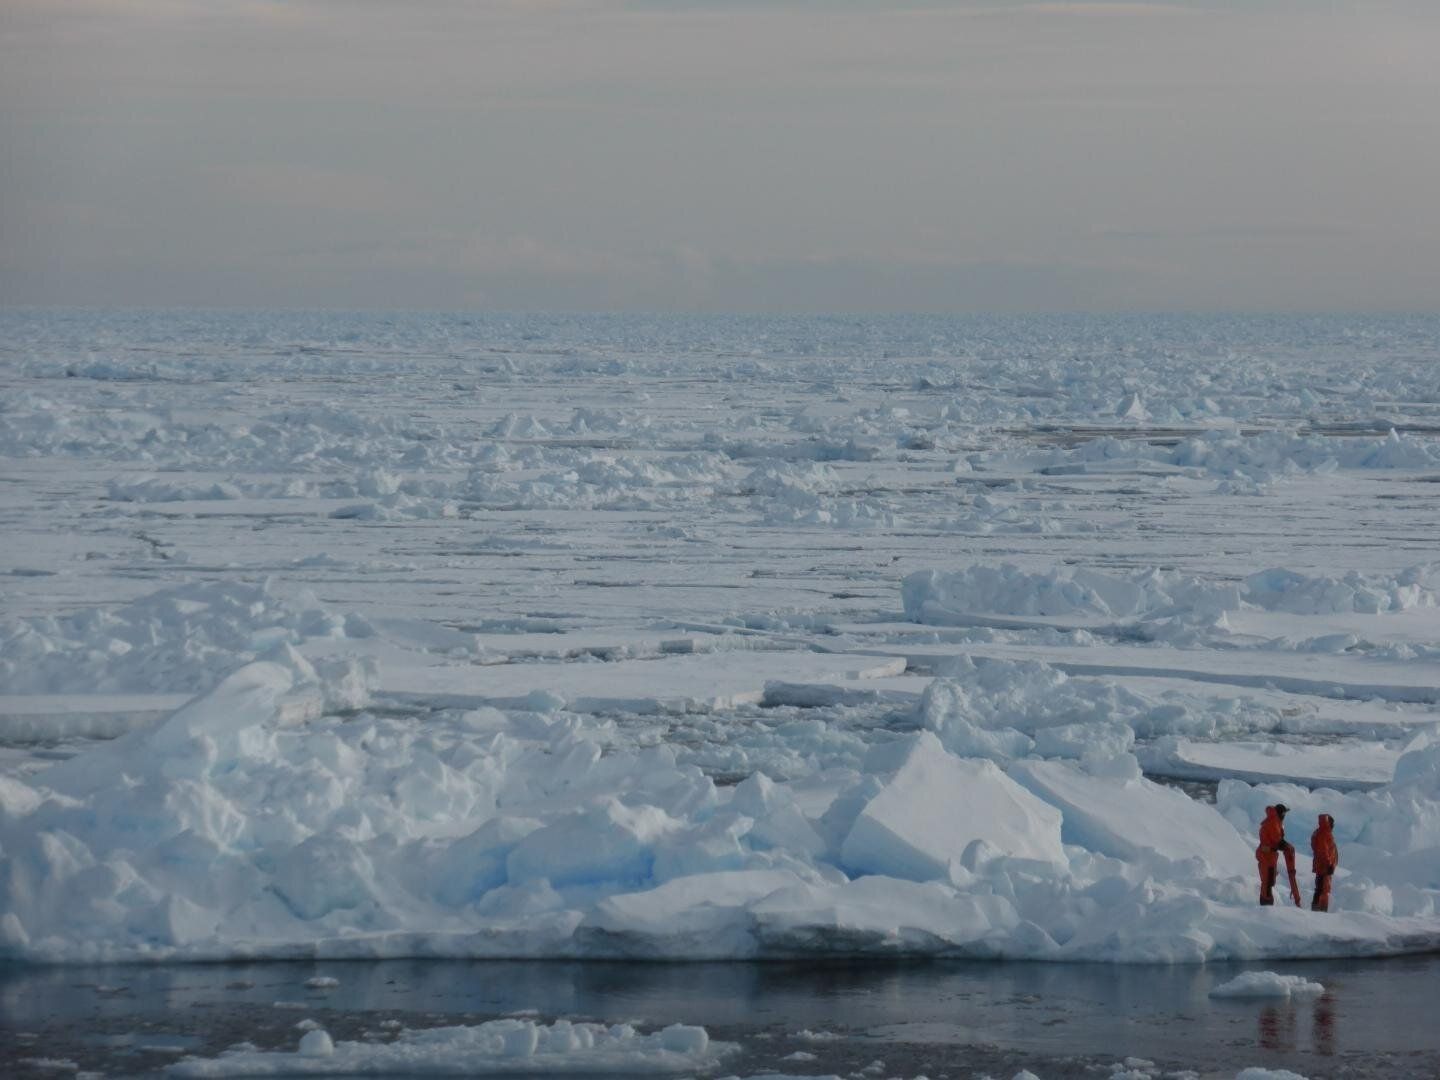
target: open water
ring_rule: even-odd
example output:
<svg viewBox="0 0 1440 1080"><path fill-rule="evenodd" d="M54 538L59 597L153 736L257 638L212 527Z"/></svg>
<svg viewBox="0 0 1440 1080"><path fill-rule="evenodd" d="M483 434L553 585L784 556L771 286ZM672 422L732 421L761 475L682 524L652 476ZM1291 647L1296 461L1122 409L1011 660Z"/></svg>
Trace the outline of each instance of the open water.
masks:
<svg viewBox="0 0 1440 1080"><path fill-rule="evenodd" d="M659 964L413 961L126 966L9 967L0 974L0 1076L44 1075L29 1060L63 1060L110 1077L157 1075L186 1052L210 1056L242 1040L266 1049L294 1049L300 1019L317 1019L337 1039L392 1038L398 1022L412 1028L481 1022L510 1014L633 1023L647 1029L675 1022L705 1025L713 1037L742 1044L741 1054L727 1058L716 1074L850 1075L881 1061L873 1076L1010 1076L1027 1067L1041 1077L1106 1077L1127 1058L1145 1059L1139 1070L1157 1077L1178 1069L1225 1078L1248 1066L1289 1069L1311 1078L1440 1076L1440 1025L1434 1022L1440 963L1434 956L1379 960L1309 961L1267 966L1323 983L1324 995L1290 1000L1211 999L1208 991L1247 968L1240 965L1174 966L945 962L914 964ZM320 992L303 985L316 974L336 977L340 986ZM783 1060L798 1051L816 1056L802 1062Z"/></svg>

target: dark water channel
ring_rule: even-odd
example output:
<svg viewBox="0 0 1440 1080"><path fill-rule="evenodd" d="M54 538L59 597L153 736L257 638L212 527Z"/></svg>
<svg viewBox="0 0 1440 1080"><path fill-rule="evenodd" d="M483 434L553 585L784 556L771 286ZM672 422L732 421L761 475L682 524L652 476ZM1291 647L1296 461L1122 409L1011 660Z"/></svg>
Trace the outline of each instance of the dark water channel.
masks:
<svg viewBox="0 0 1440 1080"><path fill-rule="evenodd" d="M704 1024L714 1037L742 1044L713 1075L783 1072L796 1075L852 1074L882 1061L871 1076L1008 1077L1027 1067L1042 1077L1108 1077L1114 1064L1132 1056L1154 1062L1153 1075L1183 1069L1228 1078L1247 1065L1290 1069L1310 1077L1440 1077L1440 956L1380 960L1165 967L1007 963L822 964L818 963L650 965L608 963L407 961L19 968L0 968L0 1076L63 1075L56 1063L113 1076L154 1076L184 1053L213 1054L243 1040L265 1049L295 1049L301 1019L320 1021L336 1039L389 1038L396 1028L482 1022L508 1013L634 1023L646 1029L675 1022ZM1300 974L1327 987L1323 996L1288 1000L1212 1000L1209 989L1248 968ZM332 990L307 989L304 981L323 974L340 980ZM814 1058L785 1060L798 1051Z"/></svg>

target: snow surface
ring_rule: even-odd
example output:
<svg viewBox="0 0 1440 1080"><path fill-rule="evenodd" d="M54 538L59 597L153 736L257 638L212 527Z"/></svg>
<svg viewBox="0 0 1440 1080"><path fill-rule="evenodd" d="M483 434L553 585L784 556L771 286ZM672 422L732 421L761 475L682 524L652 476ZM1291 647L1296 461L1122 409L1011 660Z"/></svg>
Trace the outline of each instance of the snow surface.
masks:
<svg viewBox="0 0 1440 1080"><path fill-rule="evenodd" d="M1440 319L795 320L8 312L0 368L4 604L0 623L0 957L55 961L288 956L725 957L904 953L1155 962L1387 954L1440 945L1440 560ZM1334 814L1342 858L1329 915L1255 905L1254 829L1271 802L1285 801L1300 854L1316 813ZM1177 779L1215 783L1214 805L1171 785Z"/></svg>

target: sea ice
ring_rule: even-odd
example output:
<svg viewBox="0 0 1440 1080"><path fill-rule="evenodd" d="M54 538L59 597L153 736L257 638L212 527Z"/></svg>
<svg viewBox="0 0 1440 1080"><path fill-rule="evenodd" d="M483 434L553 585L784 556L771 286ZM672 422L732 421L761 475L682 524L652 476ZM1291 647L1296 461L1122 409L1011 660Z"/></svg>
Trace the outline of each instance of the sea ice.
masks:
<svg viewBox="0 0 1440 1080"><path fill-rule="evenodd" d="M1060 842L1061 816L1053 806L1033 797L990 761L959 758L946 753L933 735L923 732L908 749L892 775L860 809L838 852L844 867L853 874L879 874L922 882L943 877L952 862L975 869L988 853L1061 864L1065 861ZM888 762L879 762L877 771L887 771Z"/></svg>
<svg viewBox="0 0 1440 1080"><path fill-rule="evenodd" d="M796 320L3 312L4 607L0 638L0 956L31 960L385 956L654 957L909 954L1184 962L1409 951L1440 942L1440 767L1429 735L1440 698L1440 581L1434 560L1439 379L1434 319ZM1320 812L1335 814L1342 859L1329 915L1254 905L1253 835L1265 804L1291 805L1293 841ZM1155 776L1218 780L1215 808L1152 781Z"/></svg>

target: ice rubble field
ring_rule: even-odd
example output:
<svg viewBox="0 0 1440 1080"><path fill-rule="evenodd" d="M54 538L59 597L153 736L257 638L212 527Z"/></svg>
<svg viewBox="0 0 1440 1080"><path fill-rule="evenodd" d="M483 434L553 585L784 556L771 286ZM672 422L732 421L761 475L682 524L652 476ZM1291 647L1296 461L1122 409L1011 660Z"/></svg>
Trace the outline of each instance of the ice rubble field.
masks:
<svg viewBox="0 0 1440 1080"><path fill-rule="evenodd" d="M1395 953L1440 948L1440 319L743 319L13 313L0 314L0 617L0 956L41 961L386 956L691 958L919 954L1136 962ZM1308 890L1308 834L1319 812L1333 813L1342 856L1329 915L1255 905L1254 831L1267 803L1285 801Z"/></svg>

